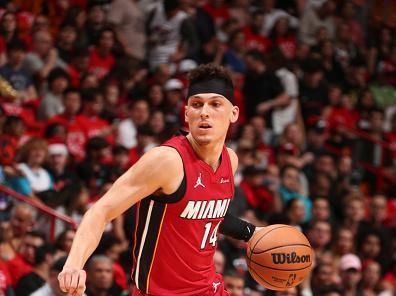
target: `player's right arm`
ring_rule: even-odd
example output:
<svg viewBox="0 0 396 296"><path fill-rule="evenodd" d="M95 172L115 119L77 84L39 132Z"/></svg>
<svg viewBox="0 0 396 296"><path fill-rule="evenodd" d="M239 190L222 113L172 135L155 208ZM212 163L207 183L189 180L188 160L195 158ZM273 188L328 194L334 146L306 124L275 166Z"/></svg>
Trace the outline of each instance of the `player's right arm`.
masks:
<svg viewBox="0 0 396 296"><path fill-rule="evenodd" d="M64 267L58 278L61 289L69 295L82 295L85 289L85 272L82 270L86 262L98 245L105 228L105 225L142 199L159 190L166 194L174 193L183 179L183 166L181 158L174 148L160 146L155 148L148 152L133 166L118 179L115 182L105 195L92 206L86 213L76 233L71 249Z"/></svg>

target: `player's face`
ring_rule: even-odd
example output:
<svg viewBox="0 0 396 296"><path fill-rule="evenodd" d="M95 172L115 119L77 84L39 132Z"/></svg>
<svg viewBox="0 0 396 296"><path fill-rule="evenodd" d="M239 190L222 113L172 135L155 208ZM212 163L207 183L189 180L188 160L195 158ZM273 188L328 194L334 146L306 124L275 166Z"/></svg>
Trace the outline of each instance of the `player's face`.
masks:
<svg viewBox="0 0 396 296"><path fill-rule="evenodd" d="M186 106L185 117L185 121L188 123L190 132L196 141L201 144L207 144L219 141L224 141L228 130L229 124L237 121L239 113L239 109L237 106L233 106L231 102L221 95L214 93L206 93L192 96L188 100L188 105Z"/></svg>

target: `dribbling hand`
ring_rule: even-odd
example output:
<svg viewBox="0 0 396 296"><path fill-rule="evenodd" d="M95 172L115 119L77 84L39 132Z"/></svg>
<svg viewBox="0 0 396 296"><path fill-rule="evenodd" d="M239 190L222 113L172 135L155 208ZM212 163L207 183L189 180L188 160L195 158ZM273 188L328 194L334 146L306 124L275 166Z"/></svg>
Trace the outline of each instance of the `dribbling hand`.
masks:
<svg viewBox="0 0 396 296"><path fill-rule="evenodd" d="M58 276L59 285L61 290L62 291L66 293L70 296L81 296L83 295L86 288L85 284L86 280L86 273L84 270L80 270L71 268L64 268L63 270Z"/></svg>

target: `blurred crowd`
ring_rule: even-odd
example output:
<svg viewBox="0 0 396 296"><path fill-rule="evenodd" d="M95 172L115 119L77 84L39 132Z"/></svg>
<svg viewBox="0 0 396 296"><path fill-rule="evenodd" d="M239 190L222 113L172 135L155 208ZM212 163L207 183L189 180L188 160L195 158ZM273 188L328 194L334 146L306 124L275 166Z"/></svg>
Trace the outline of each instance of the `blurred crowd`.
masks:
<svg viewBox="0 0 396 296"><path fill-rule="evenodd" d="M239 168L235 177L236 193L230 212L257 225L280 223L293 225L305 233L316 253L313 271L300 287L281 292L267 291L255 283L247 272L244 243L220 236L215 257L216 270L222 273L231 296L289 295L348 296L395 295L396 284L396 1L376 0L124 0L0 0L0 183L71 218L78 223L87 209L108 190L112 183L147 151L183 129L187 73L202 63L221 64L230 70L234 82L236 103L242 112L238 123L231 126L227 142L239 156ZM58 220L51 228L51 218L30 205L18 202L0 191L0 295L63 296L57 285L57 275L62 268L75 233L73 226ZM108 226L98 248L86 266L88 296L127 295L133 285L130 278L132 233L135 213L133 207Z"/></svg>

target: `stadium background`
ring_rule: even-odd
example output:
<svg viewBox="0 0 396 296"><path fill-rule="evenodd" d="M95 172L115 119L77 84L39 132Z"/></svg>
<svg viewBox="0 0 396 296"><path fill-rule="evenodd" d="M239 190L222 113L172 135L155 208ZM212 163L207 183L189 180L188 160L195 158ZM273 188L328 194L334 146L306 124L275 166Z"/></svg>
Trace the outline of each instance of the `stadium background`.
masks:
<svg viewBox="0 0 396 296"><path fill-rule="evenodd" d="M12 1L1 0L0 5L0 229L0 295L59 295L56 277L69 250L74 233L72 221L65 222L52 217L66 215L78 223L87 208L99 198L119 176L145 152L184 127L183 113L186 87L186 73L201 63L221 64L230 69L234 81L236 102L241 111L240 121L231 127L227 142L238 153L240 164L235 180L236 194L230 212L258 225L285 223L301 229L308 237L316 253L315 266L311 275L298 289L275 293L258 287L247 274L243 244L223 237L219 238L215 262L217 271L222 273L232 296L254 295L394 295L396 278L396 2L383 0L256 0L179 0L56 0ZM130 289L130 241L135 212L131 209L108 226L98 249L88 265L87 295L126 295ZM33 206L23 203L26 198Z"/></svg>

